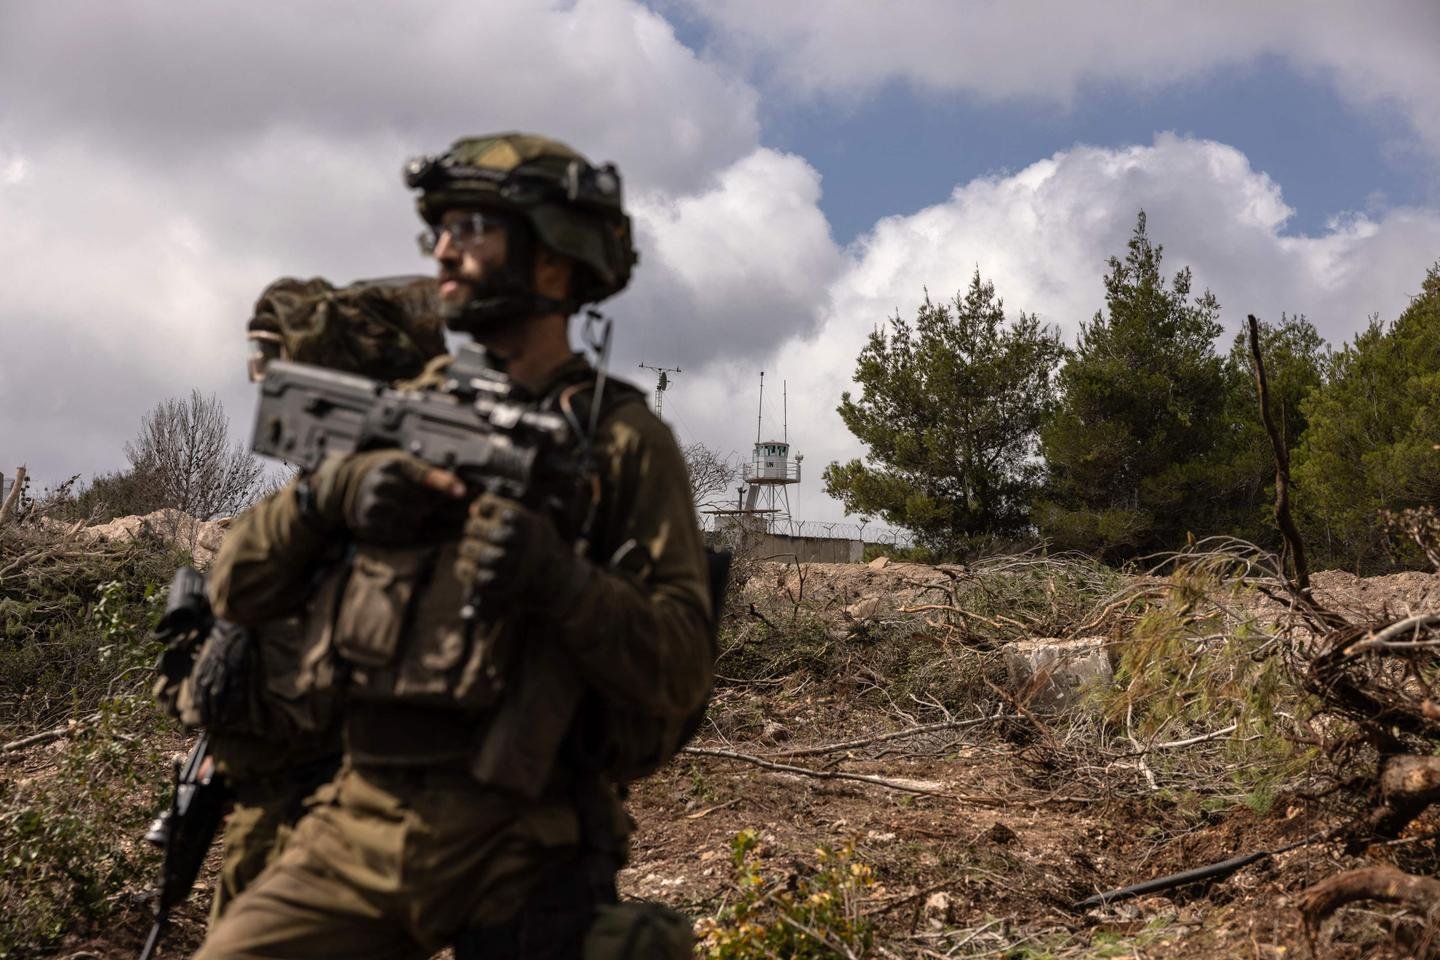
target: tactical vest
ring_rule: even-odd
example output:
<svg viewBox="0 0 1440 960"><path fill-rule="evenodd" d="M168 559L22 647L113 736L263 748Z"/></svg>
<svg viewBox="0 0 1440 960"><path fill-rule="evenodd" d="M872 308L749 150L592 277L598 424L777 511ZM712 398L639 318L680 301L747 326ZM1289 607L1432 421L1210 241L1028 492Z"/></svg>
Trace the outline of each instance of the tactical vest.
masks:
<svg viewBox="0 0 1440 960"><path fill-rule="evenodd" d="M468 588L453 573L459 540L393 549L355 544L350 563L321 583L302 657L302 683L315 691L343 689L347 754L357 766L464 767L477 781L535 797L551 783L556 757L574 721L584 693L584 684L556 636L544 635L559 628L538 618L484 620L470 629L461 617ZM643 391L612 379L605 387L600 418L601 424L625 403L644 402ZM445 363L433 364L412 386L430 389L446 382ZM591 559L603 568L617 545L593 543ZM578 406L588 402L589 390L570 391L570 400ZM553 387L542 406L576 380Z"/></svg>
<svg viewBox="0 0 1440 960"><path fill-rule="evenodd" d="M187 727L206 729L210 738L210 750L219 770L236 785L284 775L298 767L339 753L340 744L338 701L333 691L313 692L302 680L298 657L304 640L300 617L286 617L251 629L218 620L188 656L164 658L153 691L162 709Z"/></svg>

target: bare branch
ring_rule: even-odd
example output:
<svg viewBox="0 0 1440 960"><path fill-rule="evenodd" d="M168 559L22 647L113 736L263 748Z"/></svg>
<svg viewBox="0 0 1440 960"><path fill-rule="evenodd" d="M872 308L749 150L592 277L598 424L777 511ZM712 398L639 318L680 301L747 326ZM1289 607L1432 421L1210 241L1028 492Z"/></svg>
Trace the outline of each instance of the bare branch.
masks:
<svg viewBox="0 0 1440 960"><path fill-rule="evenodd" d="M164 506L172 507L196 519L207 520L236 513L255 500L263 474L263 465L242 444L229 444L229 422L218 399L193 389L187 401L169 397L143 417L141 433L124 448L134 471L152 478Z"/></svg>
<svg viewBox="0 0 1440 960"><path fill-rule="evenodd" d="M685 445L682 450L690 482L692 501L698 507L716 495L727 493L739 475L739 468L731 458L723 458L717 452L701 443L697 442Z"/></svg>

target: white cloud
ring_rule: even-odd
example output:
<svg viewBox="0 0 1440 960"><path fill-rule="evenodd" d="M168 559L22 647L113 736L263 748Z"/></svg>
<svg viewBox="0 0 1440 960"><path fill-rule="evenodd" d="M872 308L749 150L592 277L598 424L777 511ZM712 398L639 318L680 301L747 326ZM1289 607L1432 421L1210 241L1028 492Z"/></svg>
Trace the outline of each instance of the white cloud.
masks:
<svg viewBox="0 0 1440 960"><path fill-rule="evenodd" d="M1146 90L1271 56L1283 57L1298 70L1328 79L1344 98L1361 107L1389 106L1400 110L1431 150L1440 153L1440 56L1440 7L1431 0L1379 0L1361 5L1344 0L1223 0L1201 4L1179 0L1073 2L1069 0L1035 0L1023 3L958 3L951 0L835 0L825 3L774 3L769 0L690 0L690 6L717 29L716 45L740 61L773 74L776 86L809 95L857 94L897 79L925 90L966 92L988 99L1025 98L1068 104L1086 84L1118 84Z"/></svg>
<svg viewBox="0 0 1440 960"><path fill-rule="evenodd" d="M699 366L719 357L730 360L763 356L787 337L811 331L827 286L841 266L840 252L830 236L829 225L819 208L820 177L802 158L761 148L720 173L706 190L681 196L650 194L632 202L644 257L633 290L625 295L623 310L634 315L640 344L649 348L651 361Z"/></svg>
<svg viewBox="0 0 1440 960"><path fill-rule="evenodd" d="M621 166L645 250L634 288L615 301L620 355L653 350L652 361L702 364L726 350L758 354L814 321L813 298L840 262L819 207L819 175L802 160L759 148L754 89L681 45L665 20L633 0L434 2L394 7L328 2L254 7L163 2L85 10L22 0L0 10L0 86L7 94L0 132L0 408L28 412L7 422L0 457L26 461L42 482L123 466L122 447L148 406L196 385L226 401L237 435L246 432L254 391L243 381L243 327L255 295L279 274L324 275L339 280L429 269L413 246L418 224L399 172L406 156L443 147L458 135L505 128L540 129Z"/></svg>
<svg viewBox="0 0 1440 960"><path fill-rule="evenodd" d="M681 45L665 21L633 0L434 2L420 8L319 3L248 8L177 3L103 4L84 11L23 0L0 10L0 87L7 92L0 156L0 408L26 413L6 420L0 457L26 461L44 481L121 466L121 446L150 404L195 386L220 393L241 433L253 394L242 378L244 321L258 290L281 273L349 278L425 269L412 247L417 224L397 171L409 153L440 148L457 134L514 126L551 131L624 170L643 254L633 287L608 306L617 319L617 374L631 374L638 360L685 367L665 405L684 437L747 453L753 438L758 369L768 371L767 431L778 424L780 382L789 380L790 437L808 456L798 512L819 519L839 514L818 492L824 462L859 452L833 413L866 332L897 310L910 315L925 285L939 298L964 285L977 264L1013 308L1036 312L1070 332L1102 304L1103 257L1120 251L1142 205L1173 266L1192 264L1198 285L1214 288L1232 321L1246 312L1306 311L1333 340L1348 336L1372 310L1392 317L1440 249L1436 212L1401 209L1337 222L1317 237L1283 235L1289 213L1278 186L1229 146L1168 136L1128 149L1073 148L1011 174L974 179L931 208L881 221L848 250L837 250L819 207L821 176L801 157L764 148L759 138L754 89ZM795 62L826 82L830 51L807 47L790 5L772 6L777 30L796 39ZM865 6L851 12L893 60L896 49ZM852 75L865 84L884 74L878 58L857 50ZM1049 54L1034 65L1063 95L1065 75ZM915 63L935 39L911 31ZM1170 46L1147 52L1163 74ZM1209 20L1195 27L1195 44L1210 43ZM1181 50L1174 70L1196 70Z"/></svg>
<svg viewBox="0 0 1440 960"><path fill-rule="evenodd" d="M760 365L724 368L666 398L690 434L747 454L754 437L755 367L767 369L767 381L789 380L790 439L806 457L807 479L801 491L806 519L836 519L841 510L822 495L819 474L825 463L863 454L834 411L842 391L850 388L855 359L869 331L895 313L911 317L927 286L933 298L944 299L966 286L976 267L1004 299L1008 311L1036 312L1073 342L1078 326L1102 306L1106 256L1123 254L1139 208L1146 209L1152 239L1164 244L1167 273L1190 265L1197 293L1208 286L1217 296L1232 335L1248 311L1273 321L1284 311L1305 313L1334 344L1349 339L1373 311L1388 319L1398 314L1440 252L1440 210L1396 209L1377 219L1351 217L1314 236L1291 236L1282 232L1291 214L1276 183L1250 166L1243 153L1228 145L1165 134L1150 145L1116 149L1076 146L1010 175L980 178L957 187L948 200L907 216L885 218L846 252L846 264L820 301L817 333L787 341ZM767 402L767 423L778 426L778 403Z"/></svg>
<svg viewBox="0 0 1440 960"><path fill-rule="evenodd" d="M414 3L356 5L345 0L323 0L302 4L189 3L179 0L74 7L37 0L9 0L0 13L0 85L6 92L6 120L33 136L88 136L99 159L142 155L157 165L183 166L245 150L261 133L275 128L307 130L340 147L388 131L410 151L438 150L459 134L541 126L550 134L584 145L598 159L613 159L641 186L688 190L753 149L758 132L753 89L679 43L667 21L632 0L487 0L428 0Z"/></svg>

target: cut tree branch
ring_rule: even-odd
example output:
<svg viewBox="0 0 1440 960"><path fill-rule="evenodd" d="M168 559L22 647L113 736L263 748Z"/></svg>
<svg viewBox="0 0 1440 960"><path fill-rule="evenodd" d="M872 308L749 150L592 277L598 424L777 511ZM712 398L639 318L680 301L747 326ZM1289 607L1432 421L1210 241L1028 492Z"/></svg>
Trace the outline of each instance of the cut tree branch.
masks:
<svg viewBox="0 0 1440 960"><path fill-rule="evenodd" d="M682 750L688 755L725 759L747 763L771 771L829 780L843 780L879 786L904 793L953 799L989 806L1004 806L1006 802L995 798L956 794L920 787L901 781L870 775L831 770L821 770L770 761L760 757L726 750L696 747L687 747Z"/></svg>
<svg viewBox="0 0 1440 960"><path fill-rule="evenodd" d="M1408 874L1389 866L1356 869L1327 879L1307 889L1301 896L1300 909L1308 930L1313 937L1321 922L1343 906L1356 901L1378 901L1407 907L1421 914L1427 914L1440 904L1440 880Z"/></svg>

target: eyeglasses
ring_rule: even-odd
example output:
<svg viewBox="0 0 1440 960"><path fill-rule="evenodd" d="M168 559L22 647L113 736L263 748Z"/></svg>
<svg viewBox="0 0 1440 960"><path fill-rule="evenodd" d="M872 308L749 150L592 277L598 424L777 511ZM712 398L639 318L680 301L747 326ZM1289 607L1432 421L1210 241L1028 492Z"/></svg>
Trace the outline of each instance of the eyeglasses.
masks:
<svg viewBox="0 0 1440 960"><path fill-rule="evenodd" d="M466 213L442 223L435 224L417 234L417 243L423 255L432 256L446 234L450 235L452 243L462 246L472 244L487 232L503 228L505 220L494 215L477 212Z"/></svg>

